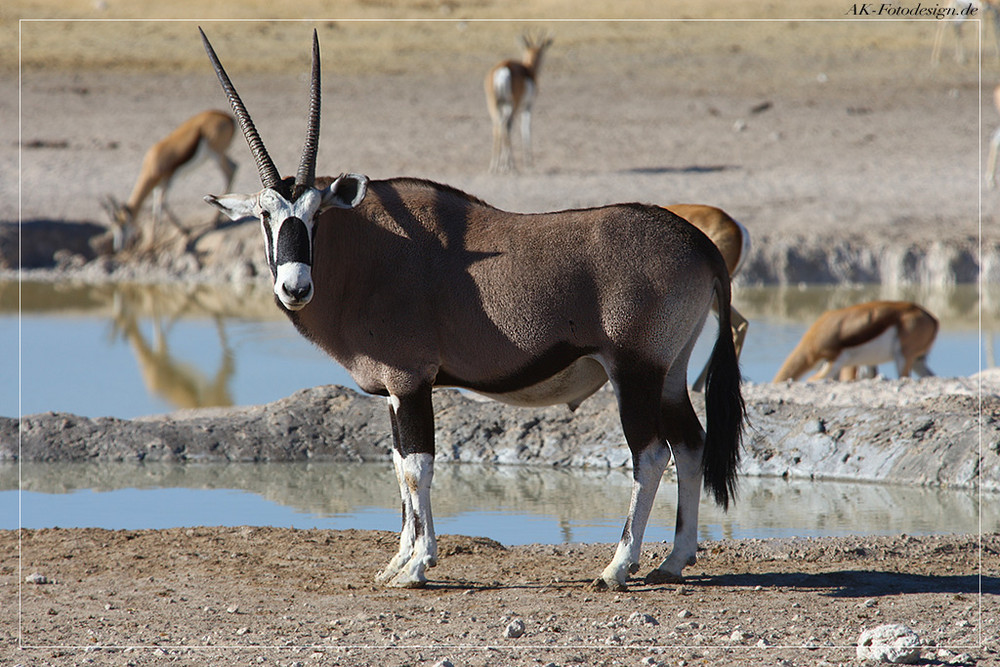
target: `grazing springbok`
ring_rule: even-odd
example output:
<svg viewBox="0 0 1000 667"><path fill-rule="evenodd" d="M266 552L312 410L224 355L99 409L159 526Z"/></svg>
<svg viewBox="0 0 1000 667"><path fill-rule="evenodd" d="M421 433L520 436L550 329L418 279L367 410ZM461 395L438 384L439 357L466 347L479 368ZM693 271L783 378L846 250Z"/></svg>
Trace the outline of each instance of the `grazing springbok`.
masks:
<svg viewBox="0 0 1000 667"><path fill-rule="evenodd" d="M912 371L920 377L933 375L926 364L926 358L938 332L938 322L935 317L917 304L900 301L875 301L824 312L807 331L776 374L774 381L797 380L822 361L824 366L809 380L828 378L854 379L858 367L874 367L881 363L895 362L899 377L908 377Z"/></svg>
<svg viewBox="0 0 1000 667"><path fill-rule="evenodd" d="M193 168L208 159L213 159L226 178L226 191L231 187L237 165L226 154L234 133L235 125L233 117L224 111L208 110L199 113L185 121L165 137L150 147L144 157L138 178L127 202L123 205L108 196L106 203L112 222L114 250L119 251L135 244L140 235L136 227L139 212L147 197L152 193L152 223L146 245L153 248L156 242L156 226L161 213L165 213L172 224L185 236L187 231L166 204L167 194L173 179L177 174Z"/></svg>
<svg viewBox="0 0 1000 667"><path fill-rule="evenodd" d="M736 276L749 253L751 242L748 230L724 211L716 207L696 204L680 204L664 207L670 211L691 223L708 236L719 249L725 261L731 278ZM748 327L748 322L735 308L731 307L731 320L737 358L740 356ZM696 391L702 391L707 377L708 367L707 363L691 388Z"/></svg>
<svg viewBox="0 0 1000 667"><path fill-rule="evenodd" d="M522 60L504 60L490 69L485 78L485 90L488 109L491 117L493 138L490 171L494 173L512 172L514 165L511 142L511 133L515 116L520 112L519 122L522 141L522 156L524 165L529 168L532 164L531 141L531 110L537 90L537 80L544 53L554 40L544 35L534 36L526 34L520 38L524 48Z"/></svg>
<svg viewBox="0 0 1000 667"><path fill-rule="evenodd" d="M205 46L258 165L263 189L256 193L205 197L232 219L258 218L262 223L276 301L299 330L346 368L362 390L387 397L393 433L393 459L402 501L402 526L398 551L376 580L393 587L421 587L438 556L429 497L435 454L432 387L462 387L514 405L578 404L610 379L616 393L622 427L632 455L634 484L629 512L617 550L595 585L622 591L638 566L642 538L661 475L673 454L679 487L674 551L646 577L649 582L676 581L696 556L701 479L724 508L734 496L744 413L738 364L730 330L730 282L724 260L709 239L688 223L659 207L630 204L530 215L505 212L450 187L408 177L377 181L350 174L324 180L315 177L320 111L319 45L314 31L310 113L306 140L296 177L282 180L234 87L203 32ZM706 393L707 433L702 430L687 393L685 366L714 299L719 301L720 330L710 362Z"/></svg>
<svg viewBox="0 0 1000 667"><path fill-rule="evenodd" d="M991 137L986 169L986 185L991 189L996 188L996 175L998 159L998 151L1000 151L1000 125L994 131ZM1000 86L996 86L993 97L996 109L1000 112Z"/></svg>

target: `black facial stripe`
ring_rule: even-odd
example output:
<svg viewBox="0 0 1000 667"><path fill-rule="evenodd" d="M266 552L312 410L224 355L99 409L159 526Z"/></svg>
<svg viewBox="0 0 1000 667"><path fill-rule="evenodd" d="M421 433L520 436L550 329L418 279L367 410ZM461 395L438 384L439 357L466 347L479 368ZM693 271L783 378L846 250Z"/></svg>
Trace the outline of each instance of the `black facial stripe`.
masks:
<svg viewBox="0 0 1000 667"><path fill-rule="evenodd" d="M263 227L266 239L266 256L272 275L276 275L276 263L274 257L273 234L270 226L267 221L262 221L262 227Z"/></svg>
<svg viewBox="0 0 1000 667"><path fill-rule="evenodd" d="M296 262L311 265L311 245L309 231L303 221L295 216L283 220L278 232L276 264L280 265L290 262Z"/></svg>

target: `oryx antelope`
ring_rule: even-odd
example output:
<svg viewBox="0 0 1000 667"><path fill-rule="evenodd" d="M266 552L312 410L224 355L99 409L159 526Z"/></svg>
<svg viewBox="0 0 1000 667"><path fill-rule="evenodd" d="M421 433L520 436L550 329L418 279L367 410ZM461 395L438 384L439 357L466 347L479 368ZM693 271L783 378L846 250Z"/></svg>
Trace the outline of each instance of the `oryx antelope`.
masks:
<svg viewBox="0 0 1000 667"><path fill-rule="evenodd" d="M167 194L173 179L177 174L195 167L205 160L212 159L222 172L226 180L225 190L230 189L237 166L226 154L235 130L234 118L224 111L208 110L199 113L185 121L165 137L150 147L144 157L138 178L126 203L122 204L108 196L106 205L112 220L113 241L115 251L130 247L140 235L136 225L140 210L147 197L152 193L152 221L146 245L153 248L156 243L156 226L161 213L165 213L170 221L183 234L187 233L166 203Z"/></svg>
<svg viewBox="0 0 1000 667"><path fill-rule="evenodd" d="M678 204L664 207L691 223L708 236L718 248L725 261L731 279L737 275L749 253L751 242L748 230L724 211L714 206L691 204ZM731 320L737 358L740 356L749 323L735 308L731 307ZM692 386L695 391L702 391L707 377L708 365L706 365ZM718 310L713 303L713 309Z"/></svg>
<svg viewBox="0 0 1000 667"><path fill-rule="evenodd" d="M393 459L403 505L399 550L376 579L389 586L420 587L426 582L425 569L436 564L437 550L430 501L435 449L432 387L463 387L514 405L578 404L610 379L617 396L621 421L634 463L634 488L625 528L615 555L596 583L620 591L638 567L641 542L658 484L672 453L676 463L679 492L674 550L647 578L651 581L676 580L696 556L701 479L724 508L734 496L744 413L738 364L730 332L730 285L725 263L713 243L693 226L661 208L635 204L527 215L504 212L448 186L407 178L373 181L351 173L331 180L315 178L320 112L319 45L314 31L311 106L305 145L295 180L281 178L236 91L204 35L205 46L256 159L263 186L261 192L205 198L233 219L261 219L277 303L300 331L345 367L364 391L387 397L394 439ZM706 394L707 434L702 429L686 392L687 359L714 300L719 300L720 331L710 362Z"/></svg>
<svg viewBox="0 0 1000 667"><path fill-rule="evenodd" d="M522 141L522 159L526 168L532 164L531 141L531 110L537 90L537 82L542 60L545 52L552 42L552 38L544 35L536 36L525 34L520 38L524 49L522 60L504 60L490 69L485 78L485 90L488 108L492 122L492 134L493 138L490 171L496 173L510 172L514 167L511 140L514 117L519 114L519 123Z"/></svg>
<svg viewBox="0 0 1000 667"><path fill-rule="evenodd" d="M776 374L774 381L797 380L822 361L824 365L809 380L829 378L854 379L858 367L873 367L885 362L895 362L899 377L908 377L912 371L920 377L933 375L926 364L926 358L938 332L938 322L935 317L917 304L899 301L875 301L824 312L807 331Z"/></svg>

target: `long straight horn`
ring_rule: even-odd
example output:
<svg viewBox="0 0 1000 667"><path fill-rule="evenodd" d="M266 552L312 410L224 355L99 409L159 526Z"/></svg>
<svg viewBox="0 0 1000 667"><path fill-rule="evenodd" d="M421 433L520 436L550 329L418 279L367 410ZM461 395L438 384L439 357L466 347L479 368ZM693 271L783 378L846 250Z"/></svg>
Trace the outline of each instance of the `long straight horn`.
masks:
<svg viewBox="0 0 1000 667"><path fill-rule="evenodd" d="M269 155L240 97L223 67L203 30L199 27L204 46L222 86L230 102L248 144L257 164L263 187L271 189L277 188L281 182L281 177Z"/></svg>
<svg viewBox="0 0 1000 667"><path fill-rule="evenodd" d="M321 102L320 66L320 53L317 32L314 28L313 39L312 68L309 116L305 143L295 181L295 185L292 195L293 201L306 189L313 187L315 180L315 171L318 149Z"/></svg>

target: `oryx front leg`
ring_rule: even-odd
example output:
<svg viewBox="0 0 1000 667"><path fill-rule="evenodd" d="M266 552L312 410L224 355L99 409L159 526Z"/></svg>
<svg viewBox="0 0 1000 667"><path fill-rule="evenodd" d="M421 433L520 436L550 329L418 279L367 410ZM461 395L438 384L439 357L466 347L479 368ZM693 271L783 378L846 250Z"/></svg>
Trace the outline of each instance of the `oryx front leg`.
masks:
<svg viewBox="0 0 1000 667"><path fill-rule="evenodd" d="M433 419L429 387L414 395L402 397L390 396L389 403L394 439L393 461L400 490L402 520L399 551L376 577L376 581L392 587L416 588L426 584L425 569L436 565L437 551L430 501L430 491L433 474Z"/></svg>

